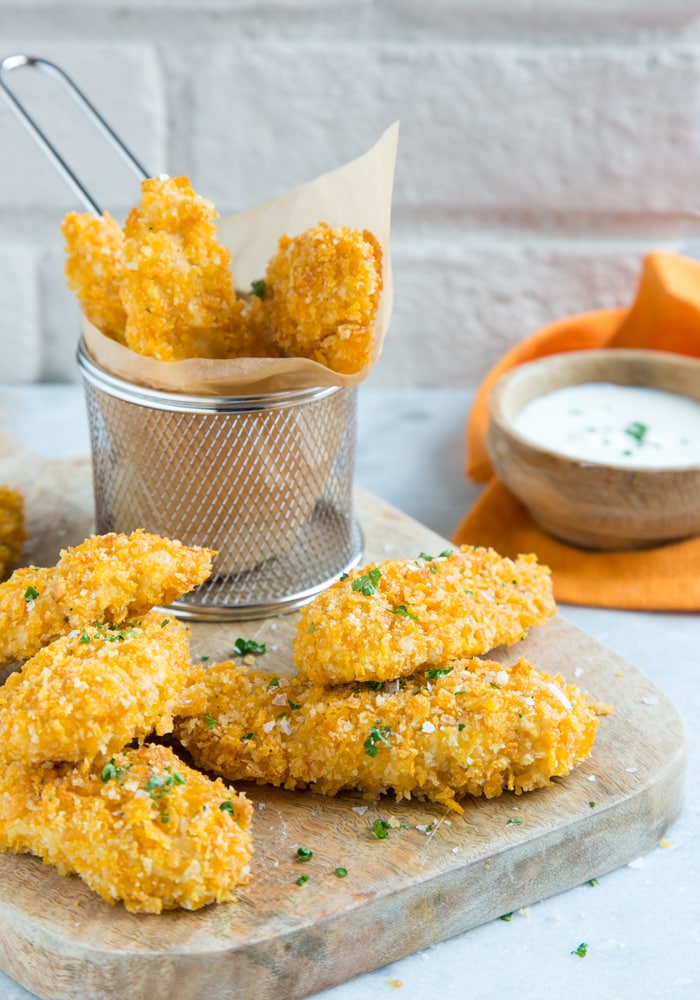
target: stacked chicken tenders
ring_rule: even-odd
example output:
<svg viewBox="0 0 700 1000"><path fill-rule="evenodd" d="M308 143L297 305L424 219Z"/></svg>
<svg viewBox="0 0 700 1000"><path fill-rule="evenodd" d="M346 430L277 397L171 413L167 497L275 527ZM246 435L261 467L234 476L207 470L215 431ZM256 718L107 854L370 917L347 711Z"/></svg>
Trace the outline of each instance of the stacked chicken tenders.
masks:
<svg viewBox="0 0 700 1000"><path fill-rule="evenodd" d="M186 177L156 177L143 181L141 203L128 214L123 231L109 214L69 213L62 226L67 252L66 274L69 286L77 293L86 317L105 334L137 352L165 362L197 357L218 359L289 356L309 358L345 375L360 372L370 361L375 343L375 323L382 287L382 249L371 231L321 224L291 238L283 235L263 277L253 282L251 295L238 295L231 272L231 253L218 242L215 224L217 216L212 203L197 194Z"/></svg>
<svg viewBox="0 0 700 1000"><path fill-rule="evenodd" d="M209 576L213 553L136 531L133 535L99 535L63 553L55 569L19 569L0 588L0 663L27 660L0 689L0 849L35 853L64 873L76 872L108 902L123 900L128 910L154 912L177 907L195 909L213 901L232 899L234 886L246 878L252 849L249 802L219 780L213 781L182 763L170 749L156 745L130 745L150 735L171 732L174 714L188 713L189 643L186 628L151 608L181 596Z"/></svg>
<svg viewBox="0 0 700 1000"><path fill-rule="evenodd" d="M530 555L511 561L487 549L465 548L457 552L373 564L343 577L302 611L292 651L300 676L274 676L229 662L204 669L191 691L193 709L199 701L199 713L176 721L176 733L198 765L233 780L250 780L293 788L308 786L330 796L344 789L359 789L370 799L392 790L399 799L415 796L437 800L462 813L458 800L466 794L496 796L506 789L519 793L546 785L554 775L564 775L590 754L597 726L596 710L584 694L558 676L548 677L521 658L512 668L477 657L498 645L518 643L532 626L541 625L555 613L549 572Z"/></svg>

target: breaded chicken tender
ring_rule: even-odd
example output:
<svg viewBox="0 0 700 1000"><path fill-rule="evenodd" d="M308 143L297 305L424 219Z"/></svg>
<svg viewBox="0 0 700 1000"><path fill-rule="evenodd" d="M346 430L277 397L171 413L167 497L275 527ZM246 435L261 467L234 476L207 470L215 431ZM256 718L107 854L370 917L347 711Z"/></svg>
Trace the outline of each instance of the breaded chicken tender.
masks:
<svg viewBox="0 0 700 1000"><path fill-rule="evenodd" d="M108 336L120 342L125 343L126 314L120 293L124 272L122 257L123 235L121 228L107 212L102 217L89 213L74 213L65 216L62 227L67 257L65 272L69 287L76 292L84 313L90 322Z"/></svg>
<svg viewBox="0 0 700 1000"><path fill-rule="evenodd" d="M320 223L318 227L310 229L292 239L286 236L281 237L277 254L271 258L266 271L264 309L273 342L288 355L310 358L338 372L346 374L357 373L369 363L375 338L375 321L383 285L381 248L373 233Z"/></svg>
<svg viewBox="0 0 700 1000"><path fill-rule="evenodd" d="M86 762L100 754L116 753L134 739L143 739L154 731L160 736L172 730L173 714L189 678L189 631L175 620L153 610L140 622L110 628L102 623L76 630L44 647L0 688L0 758L30 764L46 761Z"/></svg>
<svg viewBox="0 0 700 1000"><path fill-rule="evenodd" d="M439 666L449 659L482 654L500 645L512 645L524 637L528 629L546 622L556 611L549 570L529 554L513 560L502 557L490 549L463 546L460 551L444 553L435 558L424 553L415 560L391 560L356 569L320 594L302 610L293 644L293 660L301 675L319 684L336 684L359 680L387 680L409 675L423 666Z"/></svg>
<svg viewBox="0 0 700 1000"><path fill-rule="evenodd" d="M212 203L197 194L186 177L156 177L142 182L142 202L128 214L124 229L124 279L121 286L121 297L127 312L126 343L133 351L165 361L195 357L224 358L241 356L242 302L237 299L231 269L230 252L218 243L214 220L217 216Z"/></svg>
<svg viewBox="0 0 700 1000"><path fill-rule="evenodd" d="M0 585L0 666L34 656L42 646L74 629L102 622L117 624L144 614L154 606L168 604L201 583L210 575L214 553L208 549L185 546L181 543L141 531L129 535L113 533L91 537L76 547L63 550L56 566L51 568L28 567L16 570L6 582Z"/></svg>
<svg viewBox="0 0 700 1000"><path fill-rule="evenodd" d="M46 764L27 768L16 762L0 769L0 850L36 854L63 874L76 873L110 905L121 899L131 912L156 913L181 907L192 911L210 903L232 900L234 887L246 881L252 850L250 827L252 809L249 801L219 780L214 781L185 765L167 747L148 745L97 759L83 770L67 764Z"/></svg>
<svg viewBox="0 0 700 1000"><path fill-rule="evenodd" d="M296 677L276 677L227 662L207 668L192 695L192 703L199 703L201 715L176 721L175 733L199 766L231 780L250 780L292 789L309 785L317 792L331 796L345 789L360 789L370 800L392 789L398 799L417 797L438 801L461 813L458 800L467 794L496 797L505 789L519 793L548 785L552 777L565 775L590 754L598 724L593 706L586 695L559 676L546 676L522 658L511 668L477 658L457 661L386 685L356 684L324 689Z"/></svg>
<svg viewBox="0 0 700 1000"><path fill-rule="evenodd" d="M18 558L22 544L27 537L24 525L24 504L22 494L18 491L7 486L0 486L0 580L4 579L8 570Z"/></svg>

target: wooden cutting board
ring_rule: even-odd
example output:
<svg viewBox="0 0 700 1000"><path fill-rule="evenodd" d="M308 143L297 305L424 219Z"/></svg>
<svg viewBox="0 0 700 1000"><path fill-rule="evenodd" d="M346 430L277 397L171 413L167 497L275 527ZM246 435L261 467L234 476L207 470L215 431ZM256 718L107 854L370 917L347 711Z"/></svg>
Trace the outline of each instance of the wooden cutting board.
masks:
<svg viewBox="0 0 700 1000"><path fill-rule="evenodd" d="M567 778L529 795L466 801L462 818L440 806L416 802L366 803L356 794L331 798L253 786L246 790L256 806L254 821L255 853L251 881L235 903L188 912L138 916L106 904L75 877L62 877L30 856L0 856L0 968L39 997L63 1000L195 1000L293 1000L339 983L436 942L616 868L654 847L681 810L687 752L681 719L665 695L637 670L559 615L516 648L546 671L560 672L616 711L602 719L592 758ZM88 463L47 463L36 477L25 483L34 563L54 561L60 546L80 542L90 527L91 501ZM359 489L356 512L365 536L365 561L442 550L448 544L442 537ZM288 667L295 614L249 623L193 626L193 652L216 659L228 657L238 635L267 643L269 652L257 662L272 671ZM376 839L372 828L376 817L396 824L386 840ZM294 860L299 845L313 850L313 860L303 866ZM515 658L515 652L500 649L494 656L506 664ZM333 873L341 865L349 873L342 880ZM304 885L295 884L301 873L310 876Z"/></svg>

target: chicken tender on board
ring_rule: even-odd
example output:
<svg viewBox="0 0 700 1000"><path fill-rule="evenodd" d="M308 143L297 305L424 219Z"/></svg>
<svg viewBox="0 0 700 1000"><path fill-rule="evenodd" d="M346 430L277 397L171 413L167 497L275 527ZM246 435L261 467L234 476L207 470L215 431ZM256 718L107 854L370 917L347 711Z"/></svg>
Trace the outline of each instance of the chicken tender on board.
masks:
<svg viewBox="0 0 700 1000"><path fill-rule="evenodd" d="M24 504L22 494L18 491L7 486L0 486L0 580L4 579L9 569L19 556L22 544L26 540L27 536L24 525Z"/></svg>
<svg viewBox="0 0 700 1000"><path fill-rule="evenodd" d="M214 358L238 357L246 353L240 344L242 301L237 300L231 269L230 252L218 243L214 219L218 216L212 203L196 194L187 177L155 177L142 182L142 202L128 214L124 229L124 279L121 286L121 297L127 312L126 343L133 351L165 361L195 357Z"/></svg>
<svg viewBox="0 0 700 1000"><path fill-rule="evenodd" d="M109 904L122 900L129 911L155 913L180 907L190 910L233 899L235 887L247 880L252 848L250 829L252 809L250 802L219 780L213 781L185 764L167 747L149 745L98 758L84 769L65 764L46 764L27 768L16 762L0 767L0 850L36 854L64 875L76 873Z"/></svg>
<svg viewBox="0 0 700 1000"><path fill-rule="evenodd" d="M294 676L274 676L226 662L205 669L191 694L192 705L199 704L201 714L188 719L176 719L175 732L198 766L231 780L248 780L291 788L309 786L316 792L332 796L344 789L360 789L369 800L392 790L398 799L416 797L434 800L462 813L458 800L467 794L496 797L505 789L519 793L547 785L554 776L564 776L590 754L597 726L596 710L585 694L559 676L546 676L522 658L511 668L477 658L457 661L389 684L356 684L324 689Z"/></svg>
<svg viewBox="0 0 700 1000"><path fill-rule="evenodd" d="M101 622L117 624L144 614L154 606L168 604L201 583L210 575L214 551L202 548L185 546L179 542L137 530L130 535L112 533L91 537L76 547L63 550L56 566L51 568L28 567L16 570L6 582L0 585L0 666L33 656L44 645L76 628Z"/></svg>
<svg viewBox="0 0 700 1000"><path fill-rule="evenodd" d="M160 736L172 730L172 714L186 686L190 667L189 630L174 619L153 610L139 623L113 627L100 624L74 630L43 648L0 688L0 758L30 764L52 761L80 762L118 751L136 738L141 740L154 731Z"/></svg>
<svg viewBox="0 0 700 1000"><path fill-rule="evenodd" d="M383 284L381 247L372 233L340 226L332 227L321 223L292 239L284 235L279 241L279 248L268 264L264 286L264 309L273 342L286 354L312 359L340 373L349 374L361 371L370 361L375 337L375 321Z"/></svg>
<svg viewBox="0 0 700 1000"><path fill-rule="evenodd" d="M538 564L534 555L519 556L515 561L501 556L491 549L463 546L460 550L433 557L424 553L414 560L390 560L356 569L320 594L302 610L293 644L293 660L301 675L319 684L335 684L358 680L388 680L410 674L424 666L438 666L451 659L482 654L500 645L511 645L523 638L530 628L545 623L556 611L549 568Z"/></svg>
<svg viewBox="0 0 700 1000"><path fill-rule="evenodd" d="M120 296L120 291L124 273L122 257L123 245L123 234L121 228L107 212L102 217L89 213L74 213L65 216L62 227L67 257L65 272L69 288L76 292L84 313L88 320L104 334L121 343L125 343L126 312Z"/></svg>

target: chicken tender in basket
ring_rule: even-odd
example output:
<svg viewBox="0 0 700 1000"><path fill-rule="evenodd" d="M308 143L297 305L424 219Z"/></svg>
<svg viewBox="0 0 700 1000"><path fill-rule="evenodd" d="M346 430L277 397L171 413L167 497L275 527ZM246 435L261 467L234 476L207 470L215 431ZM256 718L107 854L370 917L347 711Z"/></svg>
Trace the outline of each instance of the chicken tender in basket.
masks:
<svg viewBox="0 0 700 1000"><path fill-rule="evenodd" d="M7 486L0 486L0 580L4 579L8 570L18 558L22 544L27 537L24 525L24 505L23 498L20 492Z"/></svg>
<svg viewBox="0 0 700 1000"><path fill-rule="evenodd" d="M142 739L154 731L160 736L171 731L174 711L186 686L190 667L189 630L175 620L153 610L139 623L110 627L101 623L76 630L44 647L0 688L0 758L30 764L52 761L80 762L118 751L135 739Z"/></svg>
<svg viewBox="0 0 700 1000"><path fill-rule="evenodd" d="M273 342L286 354L312 359L340 373L349 374L360 372L370 362L375 339L375 321L383 285L381 247L372 233L339 226L334 228L322 223L291 239L286 235L280 239L278 252L270 261L266 270L264 308Z"/></svg>
<svg viewBox="0 0 700 1000"><path fill-rule="evenodd" d="M124 272L122 257L123 235L121 228L108 213L98 217L91 213L69 213L63 221L62 232L65 239L67 258L65 270L68 285L77 295L85 315L91 323L106 335L119 342L125 343L126 314L120 293Z"/></svg>
<svg viewBox="0 0 700 1000"><path fill-rule="evenodd" d="M198 547L188 547L179 542L137 530L130 535L112 533L91 537L76 547L63 550L56 566L51 568L28 567L16 570L6 582L0 585L0 666L31 657L43 646L73 629L101 622L116 625L144 614L154 606L168 604L204 581L211 573L214 551Z"/></svg>
<svg viewBox="0 0 700 1000"><path fill-rule="evenodd" d="M124 229L124 279L121 286L121 297L127 312L126 343L133 351L165 361L196 357L223 358L244 356L247 352L241 344L243 301L237 299L231 269L230 252L218 243L215 224L217 214L212 203L197 194L186 177L156 177L142 182L142 202L128 214Z"/></svg>
<svg viewBox="0 0 700 1000"><path fill-rule="evenodd" d="M545 623L556 611L549 568L538 564L534 555L519 556L515 561L501 556L491 549L463 546L460 551L441 553L437 558L423 553L415 560L391 560L357 569L328 588L302 610L293 645L293 660L301 675L319 684L335 684L353 681L383 681L411 674L423 666L438 666L451 659L483 654L500 645L511 645L523 638L530 628Z"/></svg>
<svg viewBox="0 0 700 1000"><path fill-rule="evenodd" d="M328 796L346 789L360 789L369 800L392 790L398 799L416 797L434 800L462 813L458 800L467 794L496 797L505 789L519 793L548 785L552 777L565 775L590 754L597 728L596 709L585 694L559 676L547 676L522 659L511 667L475 658L453 662L386 685L371 683L322 688L294 676L274 676L226 662L204 670L190 697L201 713L195 717L176 720L175 732L198 766L231 780L250 780L292 789L306 786Z"/></svg>
<svg viewBox="0 0 700 1000"><path fill-rule="evenodd" d="M78 768L68 764L44 764L27 768L15 761L0 769L0 850L36 854L63 874L76 873L109 904L122 900L129 911L155 913L180 907L190 910L233 899L235 887L247 880L252 849L250 828L252 809L250 802L219 780L214 781L182 763L170 748L148 745L95 759L89 766Z"/></svg>

